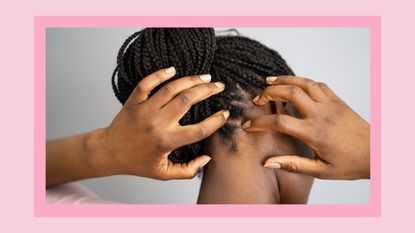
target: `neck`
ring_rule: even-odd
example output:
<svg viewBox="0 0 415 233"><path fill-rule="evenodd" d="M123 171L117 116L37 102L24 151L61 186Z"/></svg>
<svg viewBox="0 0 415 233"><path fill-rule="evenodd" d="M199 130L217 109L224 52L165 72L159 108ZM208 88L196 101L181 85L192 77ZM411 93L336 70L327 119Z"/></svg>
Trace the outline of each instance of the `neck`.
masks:
<svg viewBox="0 0 415 233"><path fill-rule="evenodd" d="M230 141L225 140L216 135L212 138L210 145L210 154L212 158L205 170L199 198L199 203L237 203L241 204L245 203L268 204L272 204L279 203L280 199L278 183L274 170L263 168L264 161L267 157L283 153L293 153L289 147L292 143L287 137L279 135L275 133L248 133L241 130L235 133L234 138Z"/></svg>

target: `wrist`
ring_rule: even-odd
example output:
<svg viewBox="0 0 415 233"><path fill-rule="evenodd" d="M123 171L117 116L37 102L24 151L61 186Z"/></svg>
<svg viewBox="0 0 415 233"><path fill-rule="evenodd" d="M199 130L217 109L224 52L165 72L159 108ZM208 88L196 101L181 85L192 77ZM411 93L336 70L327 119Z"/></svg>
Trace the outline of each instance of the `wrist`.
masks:
<svg viewBox="0 0 415 233"><path fill-rule="evenodd" d="M101 176L105 176L116 175L117 173L113 166L115 164L111 162L110 156L111 152L110 154L106 148L105 137L106 128L102 128L90 132L86 134L85 147L86 153L88 158L86 161L87 165L97 177Z"/></svg>

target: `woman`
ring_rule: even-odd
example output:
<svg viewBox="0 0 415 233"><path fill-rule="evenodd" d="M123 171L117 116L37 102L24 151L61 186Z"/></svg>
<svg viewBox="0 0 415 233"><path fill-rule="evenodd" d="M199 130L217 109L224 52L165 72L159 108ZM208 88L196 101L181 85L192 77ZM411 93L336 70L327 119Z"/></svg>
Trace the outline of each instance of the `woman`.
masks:
<svg viewBox="0 0 415 233"><path fill-rule="evenodd" d="M287 110L294 111L289 105L284 106L280 103L255 108L250 100L266 86L264 77L269 76L293 74L282 58L274 51L252 40L237 36L215 37L213 29L202 29L146 29L135 34L126 41L120 50L117 69L114 74L113 85L117 98L124 104L124 108L108 128L96 132L89 138L77 141L84 142L86 151L95 151L91 164L100 163L99 168L113 164L100 172L90 169L90 175L79 169L79 174L75 174L72 179L124 173L164 179L190 177L194 176L198 168L204 166L211 158L207 156L197 156L209 152L213 159L206 171L199 199L200 203L305 203L311 183L310 177L267 170L262 167L264 158L278 153L285 154L298 154L313 156L310 152L304 153L305 147L287 136L277 133L248 134L241 130L242 122L259 116L258 114L280 113ZM204 75L179 79L164 85L162 89L154 88L176 73L174 78L201 73L209 73L213 76ZM52 185L63 181L56 173L48 171L48 184ZM211 137L203 141L187 145L208 136L223 123L229 115L229 122ZM60 150L66 146L61 140L61 146L57 142L48 144L48 150L55 145L56 150ZM227 108L229 112L223 111L197 125L193 125L209 116L213 113ZM174 65L175 70L166 69L155 74L147 76L158 69ZM207 96L222 93L203 101ZM212 79L216 84L203 83ZM143 156L135 155L139 150ZM74 139L72 144L80 144ZM99 148L94 150L87 148ZM222 192L220 197L218 190Z"/></svg>

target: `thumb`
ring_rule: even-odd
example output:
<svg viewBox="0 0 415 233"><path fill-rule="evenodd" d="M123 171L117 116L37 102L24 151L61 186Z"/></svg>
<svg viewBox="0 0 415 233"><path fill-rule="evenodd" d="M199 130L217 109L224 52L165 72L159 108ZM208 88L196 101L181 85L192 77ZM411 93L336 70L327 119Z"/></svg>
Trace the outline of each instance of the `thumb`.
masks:
<svg viewBox="0 0 415 233"><path fill-rule="evenodd" d="M187 163L177 163L172 165L169 170L169 176L174 179L190 179L196 176L199 170L208 163L211 159L212 158L206 155L202 155L194 159Z"/></svg>
<svg viewBox="0 0 415 233"><path fill-rule="evenodd" d="M277 156L269 158L265 161L264 167L281 169L285 170L289 172L296 173L313 176L319 178L323 175L323 173L327 168L327 164L323 161L318 159L302 157L297 155L284 155L282 156Z"/></svg>

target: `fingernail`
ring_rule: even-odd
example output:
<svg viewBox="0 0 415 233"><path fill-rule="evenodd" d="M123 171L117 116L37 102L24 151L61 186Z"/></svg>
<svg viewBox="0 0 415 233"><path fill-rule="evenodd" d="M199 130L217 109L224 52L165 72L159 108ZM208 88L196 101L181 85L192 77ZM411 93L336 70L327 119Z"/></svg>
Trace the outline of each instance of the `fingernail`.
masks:
<svg viewBox="0 0 415 233"><path fill-rule="evenodd" d="M272 82L276 81L278 77L275 76L271 76L266 78L266 82Z"/></svg>
<svg viewBox="0 0 415 233"><path fill-rule="evenodd" d="M200 75L200 78L202 81L207 83L210 82L211 78L211 75L209 74L202 74L204 75Z"/></svg>
<svg viewBox="0 0 415 233"><path fill-rule="evenodd" d="M205 161L200 165L200 169L204 167L211 159L210 157L209 159Z"/></svg>
<svg viewBox="0 0 415 233"><path fill-rule="evenodd" d="M265 163L264 167L269 168L279 169L281 168L281 164L277 162L269 162Z"/></svg>
<svg viewBox="0 0 415 233"><path fill-rule="evenodd" d="M170 67L166 69L165 72L165 73L170 74L174 73L175 72L175 68L174 67Z"/></svg>
<svg viewBox="0 0 415 233"><path fill-rule="evenodd" d="M251 120L248 121L247 121L243 124L242 128L244 129L249 128L251 124Z"/></svg>
<svg viewBox="0 0 415 233"><path fill-rule="evenodd" d="M259 99L260 96L258 94L253 100L254 103L256 103Z"/></svg>
<svg viewBox="0 0 415 233"><path fill-rule="evenodd" d="M213 83L219 88L222 89L226 86L221 82L217 82Z"/></svg>
<svg viewBox="0 0 415 233"><path fill-rule="evenodd" d="M225 110L224 112L223 110L223 115L225 119L229 119L228 118L230 114L229 110Z"/></svg>

